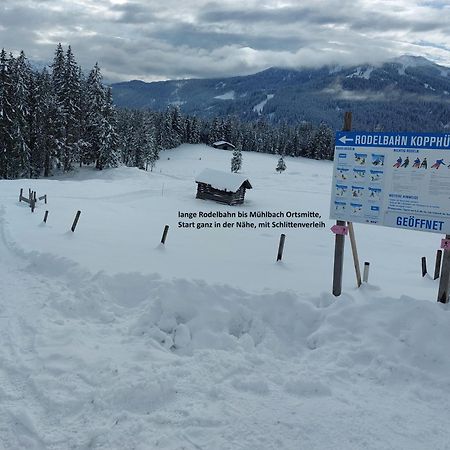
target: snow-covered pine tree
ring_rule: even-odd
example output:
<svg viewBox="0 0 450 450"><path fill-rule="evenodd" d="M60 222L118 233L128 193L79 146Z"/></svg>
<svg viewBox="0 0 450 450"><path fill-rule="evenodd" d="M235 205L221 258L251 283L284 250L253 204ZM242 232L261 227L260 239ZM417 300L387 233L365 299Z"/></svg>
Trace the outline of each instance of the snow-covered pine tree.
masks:
<svg viewBox="0 0 450 450"><path fill-rule="evenodd" d="M65 78L65 71L66 65L64 51L60 42L56 47L53 63L51 67L52 69L52 76L53 90L59 102L63 103L63 97Z"/></svg>
<svg viewBox="0 0 450 450"><path fill-rule="evenodd" d="M39 117L42 113L41 109L42 101L40 96L39 81L39 75L36 73L32 73L30 77L29 92L29 99L28 101L29 105L28 128L28 143L30 151L29 176L31 178L35 178L39 177L43 167L41 156L40 148L38 144L40 132L41 132L39 124Z"/></svg>
<svg viewBox="0 0 450 450"><path fill-rule="evenodd" d="M64 159L67 152L66 119L65 108L64 93L65 79L66 63L64 51L60 42L56 47L53 63L51 67L52 69L52 90L58 103L58 108L61 112L64 126L64 133L59 142L57 155L55 155L55 160L57 168L62 168Z"/></svg>
<svg viewBox="0 0 450 450"><path fill-rule="evenodd" d="M127 166L131 166L131 155L130 151L131 143L133 139L132 133L133 115L133 111L124 109L118 111L118 128L119 141L118 146L120 154L120 158L123 164Z"/></svg>
<svg viewBox="0 0 450 450"><path fill-rule="evenodd" d="M149 111L145 111L142 123L142 142L143 160L145 164L145 170L148 170L149 165L152 172L156 162L159 158L159 153L156 140L156 131L154 123L154 118Z"/></svg>
<svg viewBox="0 0 450 450"><path fill-rule="evenodd" d="M222 120L215 116L210 126L209 134L208 139L208 144L211 145L216 142L224 139L224 133L223 124Z"/></svg>
<svg viewBox="0 0 450 450"><path fill-rule="evenodd" d="M110 87L106 88L104 104L101 112L100 131L100 137L98 153L96 161L96 168L100 170L111 167L117 167L119 161L118 152L118 148L119 140L117 132L116 112L113 105L112 92Z"/></svg>
<svg viewBox="0 0 450 450"><path fill-rule="evenodd" d="M64 170L71 170L74 161L80 161L82 152L82 148L80 140L82 134L81 125L81 97L82 99L81 88L80 69L76 62L70 44L66 52L63 91L63 100L65 116L66 134L66 139L67 151L63 159Z"/></svg>
<svg viewBox="0 0 450 450"><path fill-rule="evenodd" d="M231 172L235 173L237 172L241 169L242 165L242 154L240 150L236 148L233 152L231 162Z"/></svg>
<svg viewBox="0 0 450 450"><path fill-rule="evenodd" d="M168 107L164 113L160 117L160 124L158 128L157 141L158 147L162 149L168 149L177 147L181 143L178 133L174 128L172 122L172 108Z"/></svg>
<svg viewBox="0 0 450 450"><path fill-rule="evenodd" d="M197 117L193 116L192 118L188 119L190 124L190 132L188 138L188 143L196 144L200 143L200 136L201 132L200 127L200 123Z"/></svg>
<svg viewBox="0 0 450 450"><path fill-rule="evenodd" d="M13 90L11 77L9 57L3 48L0 54L0 178L6 179L11 177L9 171L9 159L12 152L13 142L12 138L13 110Z"/></svg>
<svg viewBox="0 0 450 450"><path fill-rule="evenodd" d="M84 162L88 164L95 163L99 169L101 165L100 147L102 146L103 131L104 133L103 113L106 101L105 95L105 91L102 84L102 77L99 65L96 63L93 69L90 71L87 82L87 96L88 100L86 125L87 131L87 141L89 145L88 149L84 156Z"/></svg>
<svg viewBox="0 0 450 450"><path fill-rule="evenodd" d="M15 60L11 55L9 61L9 69L11 74L12 90L12 94L14 101L12 111L12 150L9 156L9 175L14 178L29 176L30 170L30 160L29 135L29 111L31 68L23 51L19 55Z"/></svg>
<svg viewBox="0 0 450 450"><path fill-rule="evenodd" d="M185 133L184 126L184 120L181 114L179 106L173 106L170 110L171 119L173 134L172 132L172 136L171 148L174 148L180 145L183 141L184 133Z"/></svg>
<svg viewBox="0 0 450 450"><path fill-rule="evenodd" d="M312 145L315 151L314 158L317 159L333 159L333 132L326 124L322 122L319 126L314 136Z"/></svg>
<svg viewBox="0 0 450 450"><path fill-rule="evenodd" d="M284 172L282 171L286 170L286 165L284 161L282 154L279 159L277 164L276 171L279 173Z"/></svg>
<svg viewBox="0 0 450 450"><path fill-rule="evenodd" d="M64 116L61 105L54 92L52 79L47 70L45 68L37 78L38 90L38 104L37 125L38 133L36 146L38 154L37 159L45 177L51 176L53 166L57 164L58 155L61 155L65 139L65 133Z"/></svg>

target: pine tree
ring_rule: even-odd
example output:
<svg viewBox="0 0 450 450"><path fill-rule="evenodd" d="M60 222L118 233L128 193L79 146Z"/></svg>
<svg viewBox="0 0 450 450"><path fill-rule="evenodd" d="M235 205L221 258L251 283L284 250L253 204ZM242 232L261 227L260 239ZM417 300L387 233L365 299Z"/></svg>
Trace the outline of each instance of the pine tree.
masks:
<svg viewBox="0 0 450 450"><path fill-rule="evenodd" d="M30 175L30 160L31 158L29 144L29 121L30 107L29 109L30 94L29 90L31 77L31 69L23 51L19 55L15 60L11 54L9 62L12 86L12 94L14 101L14 106L12 110L12 128L11 132L12 138L12 150L9 156L9 175L14 178L26 176Z"/></svg>
<svg viewBox="0 0 450 450"><path fill-rule="evenodd" d="M106 101L105 96L105 92L102 83L102 77L99 65L96 63L94 67L90 72L87 82L88 103L87 110L87 117L86 122L88 147L83 159L85 163L90 164L95 163L98 168L102 166L101 162L100 149L102 145L103 131L104 133L103 113Z"/></svg>
<svg viewBox="0 0 450 450"><path fill-rule="evenodd" d="M286 170L286 165L284 161L283 156L280 156L276 169L277 172L280 173Z"/></svg>
<svg viewBox="0 0 450 450"><path fill-rule="evenodd" d="M66 136L66 151L63 157L63 167L65 171L71 170L74 161L80 161L82 151L80 139L81 135L80 123L81 121L81 88L80 71L70 45L66 53L62 92L65 117Z"/></svg>
<svg viewBox="0 0 450 450"><path fill-rule="evenodd" d="M10 162L10 156L12 152L13 142L12 136L13 118L13 89L10 69L11 65L5 50L3 48L0 54L0 177L5 179L10 178L9 168Z"/></svg>
<svg viewBox="0 0 450 450"><path fill-rule="evenodd" d="M174 148L178 146L182 143L185 131L184 126L184 121L178 106L176 106L171 108L170 112L173 134L172 132L172 136L171 148Z"/></svg>
<svg viewBox="0 0 450 450"><path fill-rule="evenodd" d="M38 133L36 146L38 150L38 156L39 164L43 171L43 176L46 177L50 176L54 165L57 165L57 158L63 151L65 131L64 120L64 116L61 105L53 89L53 82L48 72L44 69L37 79L38 87L38 106L37 123Z"/></svg>
<svg viewBox="0 0 450 450"><path fill-rule="evenodd" d="M242 154L240 150L236 149L233 152L232 158L231 161L231 172L235 173L239 171L241 169L242 163Z"/></svg>
<svg viewBox="0 0 450 450"><path fill-rule="evenodd" d="M111 88L108 87L105 94L105 101L101 112L100 131L100 138L97 158L96 159L96 168L100 170L104 168L117 167L119 161L118 154L118 148L119 140L117 132L116 112L113 105L112 93Z"/></svg>
<svg viewBox="0 0 450 450"><path fill-rule="evenodd" d="M319 126L314 136L312 144L315 152L314 157L316 159L333 159L333 132L326 124L322 122Z"/></svg>
<svg viewBox="0 0 450 450"><path fill-rule="evenodd" d="M224 140L224 136L223 123L218 117L215 117L212 122L210 128L208 139L208 144L211 145L221 140Z"/></svg>
<svg viewBox="0 0 450 450"><path fill-rule="evenodd" d="M156 140L156 130L154 124L153 116L147 110L144 114L142 125L142 139L141 137L142 144L143 156L143 160L145 164L145 170L148 170L149 165L152 172L156 162L159 158L159 153Z"/></svg>

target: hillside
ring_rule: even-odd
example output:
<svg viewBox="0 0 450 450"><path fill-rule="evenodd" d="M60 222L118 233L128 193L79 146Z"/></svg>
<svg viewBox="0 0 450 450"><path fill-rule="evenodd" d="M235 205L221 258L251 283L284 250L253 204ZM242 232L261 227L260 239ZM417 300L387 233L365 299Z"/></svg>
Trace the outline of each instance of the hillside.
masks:
<svg viewBox="0 0 450 450"><path fill-rule="evenodd" d="M287 170L281 174L275 172L277 156L245 152L242 172L252 183L243 206L232 207L195 199L195 175L205 168L229 171L230 152L199 145L187 145L163 152L153 173L125 167L100 171L88 168L52 179L0 180L0 339L0 448L57 450L79 448L114 449L309 449L448 449L448 425L441 418L449 415L450 319L448 306L436 303L437 281L420 275L420 256L433 260L440 238L435 234L354 224L361 260L372 262L369 283L356 290L349 245L345 252L344 293L339 299L330 295L334 236L328 218L332 166L330 162L286 157ZM223 218L219 213L281 212L316 212L320 218L290 219L296 222L324 222L324 228L237 228L238 218ZM18 197L20 187L48 195L48 205L39 202L34 214ZM275 262L280 233L287 234L283 262ZM82 211L75 234L69 230L77 210ZM170 226L165 246L159 245L164 225ZM221 227L208 228L197 225L217 222ZM48 223L41 223L45 210L49 210ZM273 219L245 219L253 224ZM194 227L181 227L178 222L195 223ZM205 219L186 215L203 212Z"/></svg>
<svg viewBox="0 0 450 450"><path fill-rule="evenodd" d="M113 84L114 101L118 107L164 109L169 105L179 105L183 112L204 117L235 115L247 120L254 120L261 117L276 122L298 123L305 120L317 123L324 120L337 130L341 126L343 110L352 110L354 114L354 129L394 131L447 131L450 126L450 69L433 63L421 57L404 56L379 66L362 65L350 68L330 67L297 70L272 68L253 75L219 79L206 79L178 80L148 83L135 81Z"/></svg>

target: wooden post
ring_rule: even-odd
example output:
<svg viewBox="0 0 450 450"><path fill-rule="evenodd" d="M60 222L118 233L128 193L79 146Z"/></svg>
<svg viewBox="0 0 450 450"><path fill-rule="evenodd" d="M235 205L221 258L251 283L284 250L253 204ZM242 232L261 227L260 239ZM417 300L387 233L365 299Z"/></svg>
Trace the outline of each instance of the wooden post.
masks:
<svg viewBox="0 0 450 450"><path fill-rule="evenodd" d="M333 295L340 296L342 292L343 259L344 257L344 247L345 239L344 235L336 234L335 237L334 267L333 270ZM345 112L344 118L344 122L343 131L350 131L352 123L352 112ZM345 226L345 221L337 220L335 225L341 226Z"/></svg>
<svg viewBox="0 0 450 450"><path fill-rule="evenodd" d="M281 261L282 259L284 249L285 239L285 234L281 234L280 239L278 250L277 259L277 261Z"/></svg>
<svg viewBox="0 0 450 450"><path fill-rule="evenodd" d="M166 238L168 233L169 227L169 225L165 225L165 226L162 237L161 242L161 244L165 244Z"/></svg>
<svg viewBox="0 0 450 450"><path fill-rule="evenodd" d="M446 249L443 252L443 257L441 274L437 301L443 303L448 303L449 299L449 293L450 271L450 250ZM445 239L450 239L450 234L447 234Z"/></svg>
<svg viewBox="0 0 450 450"><path fill-rule="evenodd" d="M78 222L81 212L82 211L77 211L73 224L71 228L71 231L74 232Z"/></svg>
<svg viewBox="0 0 450 450"><path fill-rule="evenodd" d="M426 257L422 257L421 259L422 273L422 277L423 277L427 274Z"/></svg>
<svg viewBox="0 0 450 450"><path fill-rule="evenodd" d="M33 213L35 209L36 199L35 192L32 191L31 193L30 202L31 212Z"/></svg>
<svg viewBox="0 0 450 450"><path fill-rule="evenodd" d="M23 190L23 188L20 189L19 202L23 201L22 200Z"/></svg>
<svg viewBox="0 0 450 450"><path fill-rule="evenodd" d="M435 269L434 276L434 280L436 280L440 275L441 264L442 258L442 250L437 250L436 256Z"/></svg>
<svg viewBox="0 0 450 450"><path fill-rule="evenodd" d="M369 262L364 262L363 280L363 281L367 283L368 281L369 272L370 264Z"/></svg>
<svg viewBox="0 0 450 450"><path fill-rule="evenodd" d="M351 222L347 222L349 233L354 264L356 276L357 284L358 289L361 285L361 276L359 260L356 244L355 234L354 232L353 223Z"/></svg>
<svg viewBox="0 0 450 450"><path fill-rule="evenodd" d="M43 222L46 223L47 221L49 211L47 210L46 209L44 216Z"/></svg>

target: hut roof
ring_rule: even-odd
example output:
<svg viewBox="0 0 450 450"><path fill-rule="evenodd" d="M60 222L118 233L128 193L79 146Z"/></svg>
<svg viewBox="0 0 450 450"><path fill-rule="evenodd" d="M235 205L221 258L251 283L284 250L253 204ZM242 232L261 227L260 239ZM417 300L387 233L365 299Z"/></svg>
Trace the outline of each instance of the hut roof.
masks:
<svg viewBox="0 0 450 450"><path fill-rule="evenodd" d="M251 189L252 187L250 183L246 177L242 175L234 173L229 173L207 168L202 171L195 179L196 183L204 183L210 185L218 190L235 192L244 184L247 189Z"/></svg>
<svg viewBox="0 0 450 450"><path fill-rule="evenodd" d="M235 148L235 147L232 143L222 140L215 142L212 144L214 147L218 146L227 145L232 147Z"/></svg>

